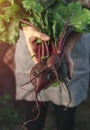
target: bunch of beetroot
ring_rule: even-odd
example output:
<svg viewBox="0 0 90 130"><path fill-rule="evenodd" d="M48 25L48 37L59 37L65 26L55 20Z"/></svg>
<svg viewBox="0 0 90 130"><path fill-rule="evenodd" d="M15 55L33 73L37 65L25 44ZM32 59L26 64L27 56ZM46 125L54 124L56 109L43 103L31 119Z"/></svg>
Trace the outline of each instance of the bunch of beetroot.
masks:
<svg viewBox="0 0 90 130"><path fill-rule="evenodd" d="M55 45L52 39L51 41L50 39L49 43L44 41L41 42L36 45L36 43L32 43L37 49L38 47L38 50L36 54L36 56L38 60L39 63L38 63L32 67L30 74L30 81L24 84L24 85L30 82L32 83L35 89L33 90L35 90L36 100L36 105L33 110L38 110L38 114L35 118L25 122L24 125L25 125L30 122L33 121L34 121L38 118L40 111L40 109L38 99L38 94L39 94L41 90L48 89L46 88L53 86L56 82L56 86L58 84L59 87L61 87L60 82L63 81L61 82L65 83L66 87L70 97L69 103L67 104L67 108L70 103L71 99L71 95L68 87L68 82L67 78L68 80L67 73L67 67L65 66L64 55L64 48L65 42L67 39L70 33L70 31L65 37L65 33L67 28L67 23L66 25L59 40L58 39L58 43L56 47L55 46ZM64 38L63 36L64 34Z"/></svg>

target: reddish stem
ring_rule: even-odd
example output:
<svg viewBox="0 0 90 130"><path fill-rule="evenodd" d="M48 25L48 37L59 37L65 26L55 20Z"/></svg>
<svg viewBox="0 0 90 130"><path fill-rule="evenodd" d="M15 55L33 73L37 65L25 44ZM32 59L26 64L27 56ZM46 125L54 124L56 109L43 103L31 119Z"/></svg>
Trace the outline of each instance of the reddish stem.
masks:
<svg viewBox="0 0 90 130"><path fill-rule="evenodd" d="M62 49L61 46L62 48L64 44L63 39L65 35L67 27L68 27L69 22L67 20L67 24L66 22L63 32L62 30L62 33L60 37L60 40L58 46L58 51L60 51Z"/></svg>
<svg viewBox="0 0 90 130"><path fill-rule="evenodd" d="M42 43L38 44L38 62L41 62L41 51L42 45L40 44Z"/></svg>
<svg viewBox="0 0 90 130"><path fill-rule="evenodd" d="M42 50L41 58L43 58L45 55L45 50L44 41L41 46L41 52ZM43 60L44 59L42 59L42 60Z"/></svg>
<svg viewBox="0 0 90 130"><path fill-rule="evenodd" d="M32 27L36 30L38 31L39 29L34 25L28 21L23 19L18 20L20 21L20 22Z"/></svg>
<svg viewBox="0 0 90 130"><path fill-rule="evenodd" d="M63 42L63 38L65 37L65 34L67 30L67 28L71 19L71 17L73 14L73 12L72 12L66 23L64 28L61 34L60 39L58 46L58 51L61 51L63 49L60 47L63 47L65 42ZM73 8L73 10L74 10L74 9Z"/></svg>
<svg viewBox="0 0 90 130"><path fill-rule="evenodd" d="M49 56L49 49L48 45L44 40L44 44L46 49L46 55Z"/></svg>
<svg viewBox="0 0 90 130"><path fill-rule="evenodd" d="M68 37L72 32L73 31L69 32L68 32L66 36L64 38L61 45L61 52L60 56L63 57L64 53L63 49L64 51L64 46L66 41Z"/></svg>
<svg viewBox="0 0 90 130"><path fill-rule="evenodd" d="M57 54L57 51L54 45L53 41L51 41L52 49L52 54Z"/></svg>

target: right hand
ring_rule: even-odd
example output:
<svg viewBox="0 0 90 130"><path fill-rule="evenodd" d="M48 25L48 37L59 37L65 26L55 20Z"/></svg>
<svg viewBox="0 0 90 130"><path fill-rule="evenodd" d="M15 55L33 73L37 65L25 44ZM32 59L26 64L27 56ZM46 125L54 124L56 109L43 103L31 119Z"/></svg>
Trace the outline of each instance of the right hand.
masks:
<svg viewBox="0 0 90 130"><path fill-rule="evenodd" d="M29 26L25 26L24 28L23 26L23 32L25 37L26 43L28 46L29 51L32 58L35 63L38 63L38 60L36 54L37 56L37 50L38 52L37 48L37 45L34 44L35 40L38 38L42 40L42 41L46 41L50 40L50 37L49 36L45 34L40 32L36 27Z"/></svg>
<svg viewBox="0 0 90 130"><path fill-rule="evenodd" d="M73 75L74 67L74 63L71 57L71 51L69 47L67 46L65 46L64 51L64 57L67 65L68 71L68 75L69 79L72 79Z"/></svg>
<svg viewBox="0 0 90 130"><path fill-rule="evenodd" d="M66 44L64 50L64 54L67 65L68 69L68 75L69 79L72 79L74 70L74 63L72 58L71 57L71 53L73 49L75 46L75 45L82 35L81 33L73 32L71 34L66 41Z"/></svg>

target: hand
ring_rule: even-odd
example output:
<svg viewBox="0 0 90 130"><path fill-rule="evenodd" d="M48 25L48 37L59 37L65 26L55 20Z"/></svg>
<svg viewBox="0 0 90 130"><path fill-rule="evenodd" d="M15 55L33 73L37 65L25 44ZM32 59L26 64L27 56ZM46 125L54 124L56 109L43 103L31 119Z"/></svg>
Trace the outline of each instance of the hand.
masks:
<svg viewBox="0 0 90 130"><path fill-rule="evenodd" d="M27 27L23 27L23 31L26 41L27 46L28 44L28 48L30 52L31 57L35 63L38 63L38 60L36 55L37 51L37 47L38 48L36 44L34 44L35 40L38 38L44 41L46 41L50 40L50 37L47 35L40 32L39 31L36 27L26 26Z"/></svg>
<svg viewBox="0 0 90 130"><path fill-rule="evenodd" d="M64 49L64 54L67 65L68 69L68 75L69 79L72 79L74 68L74 63L72 59L70 54L71 54L72 51L75 46L75 45L82 35L81 33L73 32L69 35L69 36L67 40L66 41L66 45Z"/></svg>
<svg viewBox="0 0 90 130"><path fill-rule="evenodd" d="M69 79L72 79L73 75L74 68L74 64L70 54L71 54L71 51L69 47L67 45L64 50L64 55L65 59L68 69L68 75Z"/></svg>

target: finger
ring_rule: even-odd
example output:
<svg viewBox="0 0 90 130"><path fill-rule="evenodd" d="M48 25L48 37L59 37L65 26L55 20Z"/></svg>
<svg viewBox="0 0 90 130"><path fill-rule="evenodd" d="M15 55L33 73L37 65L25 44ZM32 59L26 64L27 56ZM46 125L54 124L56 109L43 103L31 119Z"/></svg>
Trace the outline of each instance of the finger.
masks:
<svg viewBox="0 0 90 130"><path fill-rule="evenodd" d="M38 38L44 41L46 41L50 40L50 37L46 34L40 32L34 28L29 26L27 26L23 28L24 35L28 38L31 39L32 38L36 38L37 39Z"/></svg>
<svg viewBox="0 0 90 130"><path fill-rule="evenodd" d="M29 44L27 44L28 46L29 51L31 56L31 59L35 62L33 63L38 63L38 61L36 53L34 49L31 48L33 47Z"/></svg>
<svg viewBox="0 0 90 130"><path fill-rule="evenodd" d="M46 41L50 40L50 37L47 35L43 33L36 31L35 30L34 35L35 37L40 39L44 41Z"/></svg>
<svg viewBox="0 0 90 130"><path fill-rule="evenodd" d="M33 37L29 39L29 41L30 43L34 43L36 39L37 38Z"/></svg>
<svg viewBox="0 0 90 130"><path fill-rule="evenodd" d="M31 55L31 58L34 62L36 65L38 62L38 58L37 60L36 54L32 54L34 55Z"/></svg>
<svg viewBox="0 0 90 130"><path fill-rule="evenodd" d="M68 75L69 79L72 79L73 76L74 66L72 59L68 64Z"/></svg>

